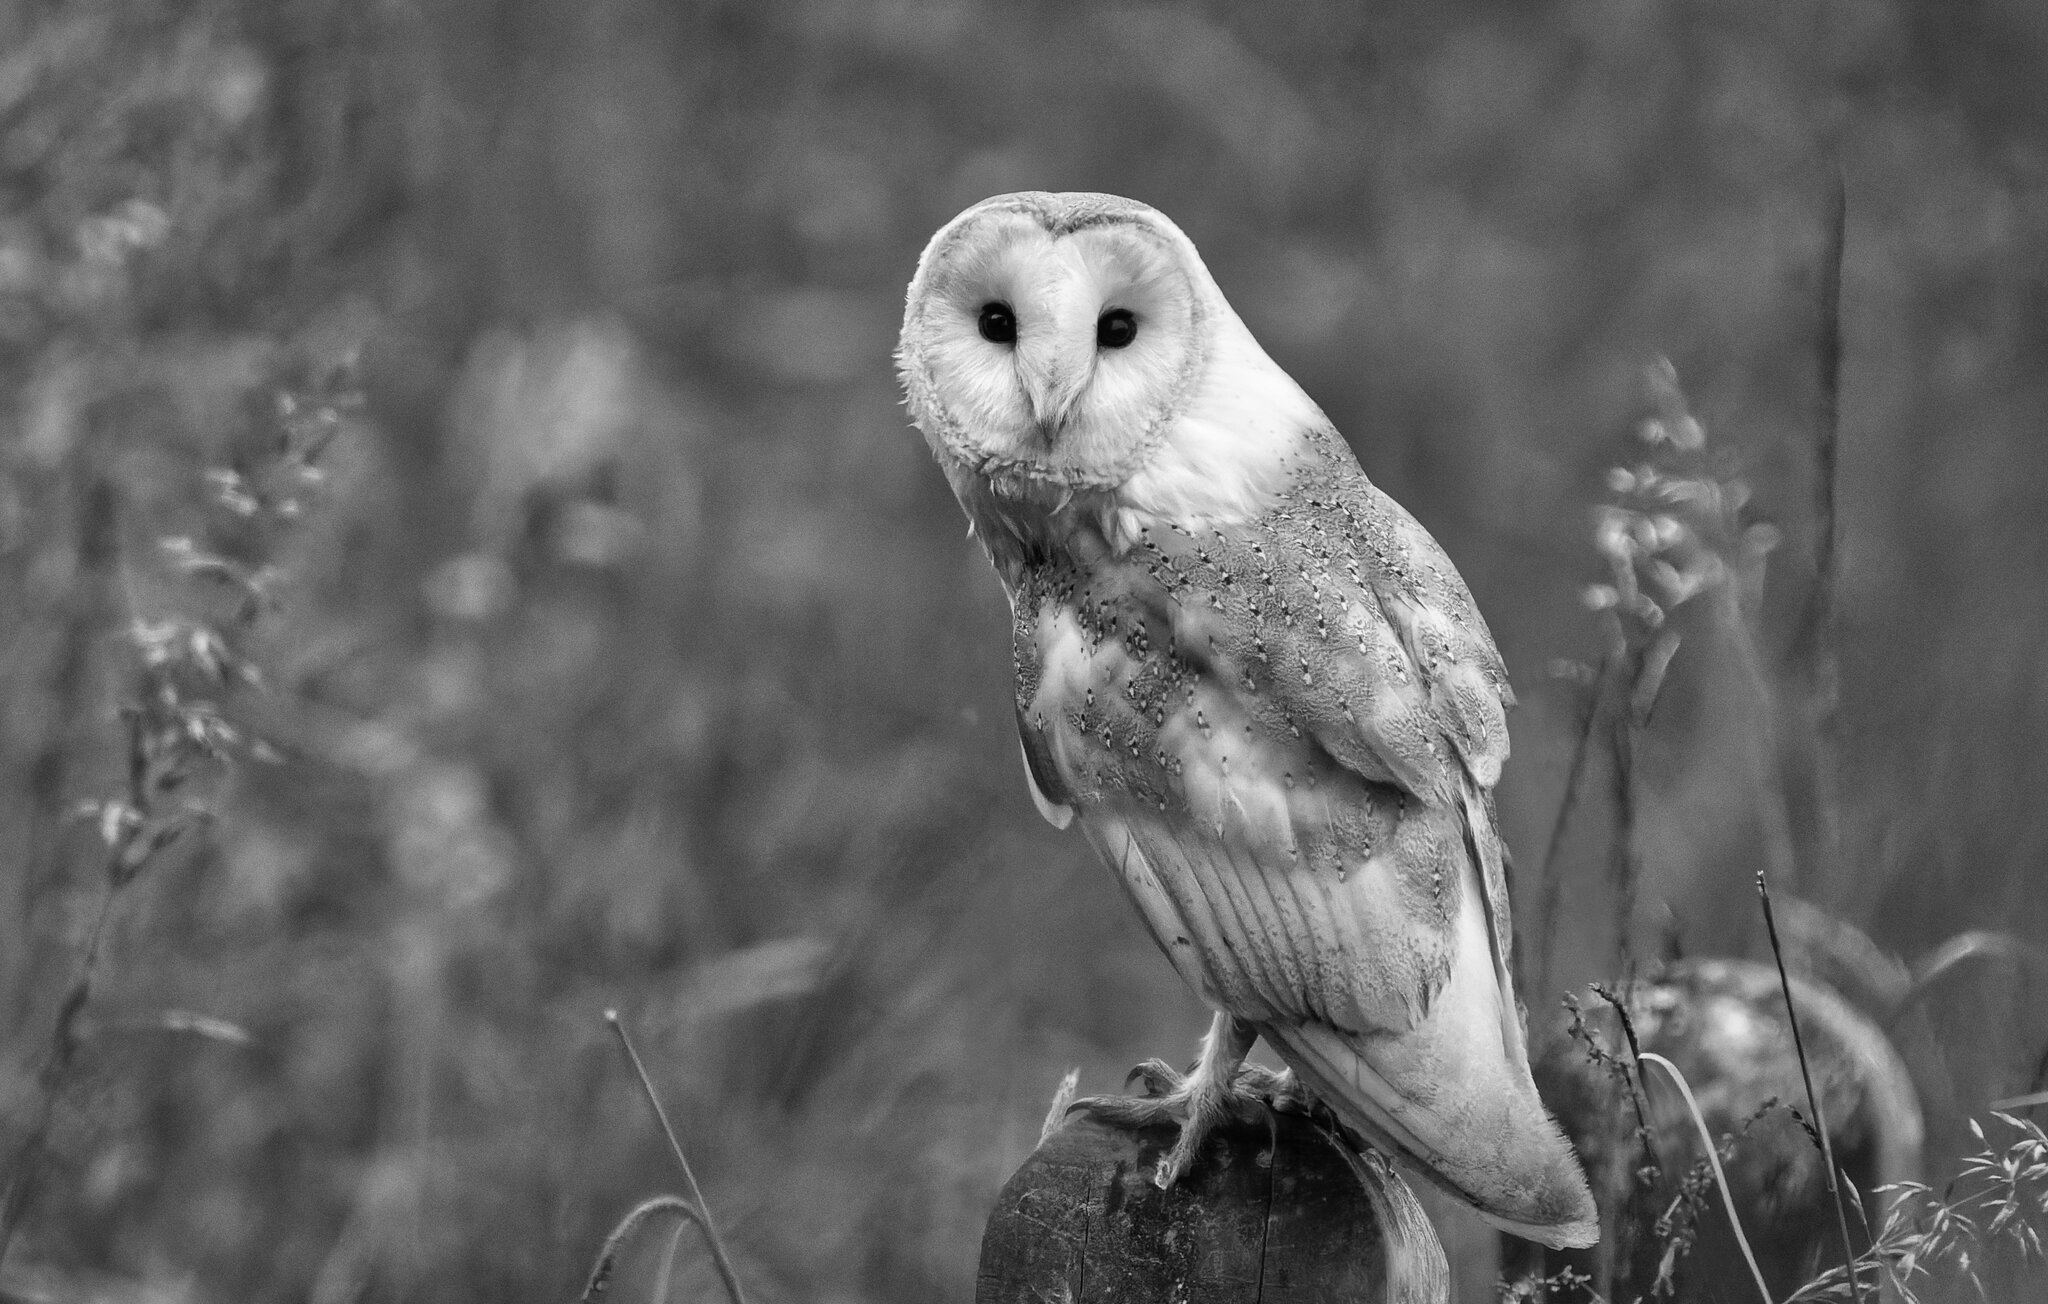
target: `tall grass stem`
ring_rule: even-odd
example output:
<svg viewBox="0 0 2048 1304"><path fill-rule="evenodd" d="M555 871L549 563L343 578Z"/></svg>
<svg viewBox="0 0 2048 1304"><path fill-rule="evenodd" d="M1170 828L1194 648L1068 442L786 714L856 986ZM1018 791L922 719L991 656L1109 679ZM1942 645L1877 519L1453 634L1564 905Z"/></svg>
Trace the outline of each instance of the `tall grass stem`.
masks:
<svg viewBox="0 0 2048 1304"><path fill-rule="evenodd" d="M1765 872L1759 870L1756 880L1771 949L1777 969L1805 1092L1813 1119L1813 1139L1822 1156L1825 1167L1826 1187L1835 1204L1852 1294L1859 1304L1864 1298L1861 1283L1854 1271L1855 1250L1851 1237L1845 1201L1837 1177L1830 1136L1823 1105L1814 1086L1798 1017L1783 957Z"/></svg>
<svg viewBox="0 0 2048 1304"><path fill-rule="evenodd" d="M1812 874L1819 883L1831 885L1840 857L1839 770L1840 675L1835 633L1840 530L1837 501L1843 340L1841 304L1846 228L1846 184L1838 168L1830 185L1816 316L1816 405L1814 425L1815 583L1807 621L1817 854Z"/></svg>
<svg viewBox="0 0 2048 1304"><path fill-rule="evenodd" d="M745 1304L745 1297L737 1272L717 1231L700 1188L658 1094L617 1010L607 1009L604 1018L614 1033L637 1076L644 1093L666 1138L687 1186L695 1211L695 1220L703 1233L714 1264L728 1293L734 1304Z"/></svg>
<svg viewBox="0 0 2048 1304"><path fill-rule="evenodd" d="M1540 954L1537 991L1548 991L1553 977L1557 912L1562 900L1562 884L1557 875L1558 858L1571 821L1598 726L1608 671L1605 657L1595 674L1592 691L1583 696L1572 756L1537 876L1541 898L1537 913L1536 945Z"/></svg>

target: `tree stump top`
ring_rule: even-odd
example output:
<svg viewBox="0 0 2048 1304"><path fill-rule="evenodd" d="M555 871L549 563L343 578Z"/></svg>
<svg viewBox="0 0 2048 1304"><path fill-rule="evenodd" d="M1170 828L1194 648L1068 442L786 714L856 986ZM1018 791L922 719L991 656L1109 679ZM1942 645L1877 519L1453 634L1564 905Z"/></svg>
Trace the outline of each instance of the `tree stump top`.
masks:
<svg viewBox="0 0 2048 1304"><path fill-rule="evenodd" d="M1409 1189L1381 1156L1355 1153L1304 1116L1278 1113L1271 1123L1230 1124L1212 1134L1194 1171L1172 1190L1161 1191L1150 1180L1156 1163L1177 1137L1173 1125L1128 1130L1081 1113L1045 1141L1005 1185L984 1231L975 1304L1292 1304L1336 1300L1373 1304L1440 1304L1447 1299L1448 1276L1441 1245Z"/></svg>

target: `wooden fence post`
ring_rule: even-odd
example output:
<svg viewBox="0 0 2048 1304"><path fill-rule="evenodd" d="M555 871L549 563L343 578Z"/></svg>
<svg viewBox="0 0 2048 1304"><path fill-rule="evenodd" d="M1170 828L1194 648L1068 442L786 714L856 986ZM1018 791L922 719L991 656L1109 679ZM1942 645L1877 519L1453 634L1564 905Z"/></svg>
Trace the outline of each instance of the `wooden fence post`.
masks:
<svg viewBox="0 0 2048 1304"><path fill-rule="evenodd" d="M1378 1154L1358 1154L1301 1114L1283 1113L1261 1122L1227 1125L1212 1135L1196 1169L1172 1190L1161 1191L1150 1182L1155 1163L1176 1139L1173 1126L1125 1129L1080 1112L1041 1144L1005 1185L984 1231L975 1304L1306 1304L1330 1300L1362 1304L1445 1304L1449 1273L1435 1232L1399 1175Z"/></svg>

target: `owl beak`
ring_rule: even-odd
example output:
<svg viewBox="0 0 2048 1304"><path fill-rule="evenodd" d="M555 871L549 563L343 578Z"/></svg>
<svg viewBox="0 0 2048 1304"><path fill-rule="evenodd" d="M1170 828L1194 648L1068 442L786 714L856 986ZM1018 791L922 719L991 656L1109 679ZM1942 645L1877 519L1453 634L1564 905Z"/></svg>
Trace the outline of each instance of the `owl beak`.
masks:
<svg viewBox="0 0 2048 1304"><path fill-rule="evenodd" d="M1020 379L1036 429L1048 448L1056 445L1071 426L1079 401L1091 382L1096 364L1095 327L1101 296L1089 270L1071 250L1062 250L1064 256L1050 261L1044 278L1029 292L1017 357Z"/></svg>
<svg viewBox="0 0 2048 1304"><path fill-rule="evenodd" d="M1034 424L1040 437L1049 448L1057 444L1067 422L1067 412L1040 401L1034 396L1032 403Z"/></svg>
<svg viewBox="0 0 2048 1304"><path fill-rule="evenodd" d="M1026 359L1021 378L1033 421L1040 435L1049 446L1056 444L1069 425L1075 409L1092 376L1094 358L1091 350L1076 356L1076 351L1058 348L1056 344L1043 355Z"/></svg>

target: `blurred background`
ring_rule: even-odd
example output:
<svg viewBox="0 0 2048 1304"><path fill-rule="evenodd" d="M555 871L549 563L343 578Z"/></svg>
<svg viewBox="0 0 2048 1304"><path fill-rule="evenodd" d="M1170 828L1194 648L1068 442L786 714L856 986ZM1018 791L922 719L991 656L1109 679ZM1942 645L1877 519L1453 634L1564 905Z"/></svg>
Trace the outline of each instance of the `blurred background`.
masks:
<svg viewBox="0 0 2048 1304"><path fill-rule="evenodd" d="M1785 785L1798 891L1909 960L1971 926L2048 941L2048 658L2048 10L2034 0L1907 0L1102 6L886 0L672 4L659 0L14 0L0 20L0 1154L41 1154L0 1281L23 1299L554 1300L573 1296L607 1227L675 1176L600 1013L617 1006L638 1038L757 1301L966 1300L983 1218L1070 1065L1098 1092L1146 1056L1185 1057L1206 1023L1083 843L1040 822L1018 774L1004 600L898 399L890 358L905 284L928 234L967 203L1015 188L1110 190L1156 204L1188 231L1241 315L1462 568L1522 694L1500 810L1515 851L1532 1020L1616 964L1611 783L1595 756L1548 876L1562 886L1551 937L1529 936L1586 692L1562 667L1599 656L1592 513L1646 412L1645 367L1669 356L1712 445L1779 533L1757 619L1769 696L1743 678L1710 627L1683 642L1636 760L1637 951L1742 952L1756 943L1752 873L1768 857L1758 789L1807 771L1800 630L1815 589L1815 309L1833 178L1848 195L1840 493L1841 855L1817 856L1815 786ZM153 851L80 808L130 790L136 697L167 682L147 631L214 629L257 672L209 689L240 760L190 762L191 827ZM1929 1172L1940 1177L1988 1100L2029 1089L2048 1034L2040 981L1997 964L1959 971L1931 994ZM311 421L329 434L303 498L236 499ZM227 612L194 554L230 559L263 610ZM111 898L88 1004L65 1013L86 935ZM39 1123L56 1026L70 1029L62 1095ZM689 1247L676 1264L683 1298L716 1290ZM1460 1290L1489 1295L1473 1248Z"/></svg>

